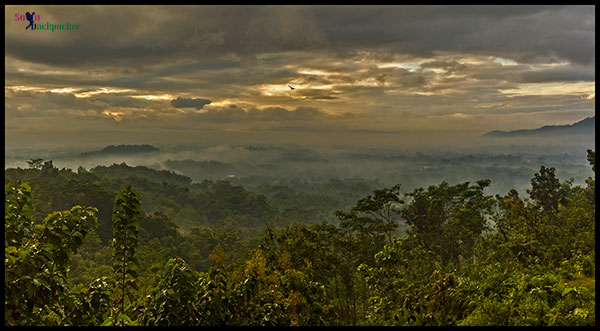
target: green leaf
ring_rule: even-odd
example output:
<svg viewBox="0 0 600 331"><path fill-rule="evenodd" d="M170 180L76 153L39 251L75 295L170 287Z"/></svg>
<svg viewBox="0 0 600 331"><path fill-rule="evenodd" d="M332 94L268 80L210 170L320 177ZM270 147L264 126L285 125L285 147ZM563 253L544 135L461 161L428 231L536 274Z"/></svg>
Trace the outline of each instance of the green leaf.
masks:
<svg viewBox="0 0 600 331"><path fill-rule="evenodd" d="M575 289L571 288L565 288L562 293L562 296L564 296L568 294L569 293Z"/></svg>
<svg viewBox="0 0 600 331"><path fill-rule="evenodd" d="M132 323L132 321L128 315L126 314L121 314L118 316L118 320L120 321L124 320L130 323Z"/></svg>
<svg viewBox="0 0 600 331"><path fill-rule="evenodd" d="M102 326L110 326L114 325L114 321L112 316L111 316L106 319L105 319L101 325Z"/></svg>

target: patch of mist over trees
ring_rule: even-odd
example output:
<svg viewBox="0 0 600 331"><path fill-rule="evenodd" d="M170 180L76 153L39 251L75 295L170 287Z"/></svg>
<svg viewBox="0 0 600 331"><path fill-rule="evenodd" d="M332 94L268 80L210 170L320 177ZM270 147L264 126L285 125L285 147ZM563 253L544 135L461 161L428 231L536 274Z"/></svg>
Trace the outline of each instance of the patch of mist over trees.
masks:
<svg viewBox="0 0 600 331"><path fill-rule="evenodd" d="M458 183L469 180L473 177L491 179L490 191L495 194L514 188L524 194L530 177L542 165L551 166L557 169L557 177L563 180L574 178L576 184L582 184L591 171L584 162L586 148L561 148L553 145L530 146L523 143L519 145L495 145L484 148L426 149L414 150L406 148L358 148L346 146L325 147L242 145L209 145L198 147L174 146L157 148L149 145L130 145L114 146L108 150L132 151L128 153L115 154L95 152L86 157L79 157L80 152L71 152L70 156L46 157L42 159L52 159L56 167L76 169L81 166L87 169L124 163L130 166L143 166L154 169L170 171L187 176L198 183L204 180L227 180L250 189L263 185L281 185L293 187L298 181L316 185L314 191L318 190L317 186L332 179L343 180L362 180L369 183L372 189L388 182L401 182L405 191L443 181ZM31 154L32 157L15 160L16 156L7 156L5 167L20 167L41 155ZM138 154L140 148L152 152Z"/></svg>

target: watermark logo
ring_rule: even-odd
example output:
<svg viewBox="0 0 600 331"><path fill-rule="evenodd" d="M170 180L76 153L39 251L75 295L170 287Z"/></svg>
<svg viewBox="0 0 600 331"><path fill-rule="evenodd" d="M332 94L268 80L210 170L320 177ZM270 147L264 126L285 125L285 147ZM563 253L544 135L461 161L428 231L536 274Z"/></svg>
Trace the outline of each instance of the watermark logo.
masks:
<svg viewBox="0 0 600 331"><path fill-rule="evenodd" d="M35 12L26 12L24 15L19 13L14 13L15 21L28 21L29 23L25 28L26 30L37 31L52 31L50 32L59 31L72 31L81 29L81 24L75 24L67 22L64 24L53 24L47 21L46 24L40 23L42 17L38 14L35 14Z"/></svg>

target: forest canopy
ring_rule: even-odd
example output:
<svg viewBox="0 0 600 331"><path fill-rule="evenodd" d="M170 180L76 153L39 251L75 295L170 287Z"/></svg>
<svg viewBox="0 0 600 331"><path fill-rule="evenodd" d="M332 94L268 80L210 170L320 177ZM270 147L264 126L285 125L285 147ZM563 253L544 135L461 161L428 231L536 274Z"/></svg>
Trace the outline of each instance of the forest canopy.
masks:
<svg viewBox="0 0 600 331"><path fill-rule="evenodd" d="M489 195L486 191L492 181L485 179L455 184L444 182L402 193L400 184L364 192L365 187L341 181L330 188L345 187L327 201L308 193L275 186L264 186L261 194L223 180L193 183L187 177L169 172L124 165L73 170L55 168L49 160L39 166L5 170L5 325L161 325L166 326L229 325L595 325L595 178L587 178L585 187L556 179L556 168L541 166L531 179L526 196L513 189L504 194ZM361 193L349 206L341 193L351 188ZM595 171L595 151L588 150L587 160ZM334 213L324 205L339 207Z"/></svg>

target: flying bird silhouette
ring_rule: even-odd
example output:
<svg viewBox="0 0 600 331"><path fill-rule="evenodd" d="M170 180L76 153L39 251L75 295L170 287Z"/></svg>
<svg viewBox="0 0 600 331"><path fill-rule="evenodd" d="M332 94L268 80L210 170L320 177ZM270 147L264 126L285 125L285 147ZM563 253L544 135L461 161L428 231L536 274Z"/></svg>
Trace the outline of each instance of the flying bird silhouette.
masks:
<svg viewBox="0 0 600 331"><path fill-rule="evenodd" d="M289 85L287 86L292 90L296 89L295 88Z"/></svg>

